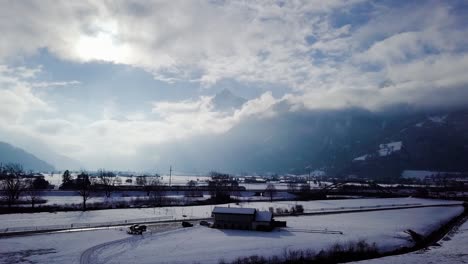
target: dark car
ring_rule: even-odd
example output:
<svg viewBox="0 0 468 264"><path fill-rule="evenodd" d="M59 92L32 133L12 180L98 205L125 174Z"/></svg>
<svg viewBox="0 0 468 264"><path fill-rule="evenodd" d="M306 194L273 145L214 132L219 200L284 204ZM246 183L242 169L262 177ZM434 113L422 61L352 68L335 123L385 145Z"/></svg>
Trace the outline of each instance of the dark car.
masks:
<svg viewBox="0 0 468 264"><path fill-rule="evenodd" d="M185 221L184 222L183 220L182 225L184 228L187 227L193 227L193 224L189 222Z"/></svg>
<svg viewBox="0 0 468 264"><path fill-rule="evenodd" d="M206 221L200 221L200 223L199 224L203 226L207 226L208 227L212 225L208 222Z"/></svg>
<svg viewBox="0 0 468 264"><path fill-rule="evenodd" d="M141 235L142 233L146 231L147 228L146 225L142 225L137 224L130 226L127 231L127 233L132 234L137 234Z"/></svg>

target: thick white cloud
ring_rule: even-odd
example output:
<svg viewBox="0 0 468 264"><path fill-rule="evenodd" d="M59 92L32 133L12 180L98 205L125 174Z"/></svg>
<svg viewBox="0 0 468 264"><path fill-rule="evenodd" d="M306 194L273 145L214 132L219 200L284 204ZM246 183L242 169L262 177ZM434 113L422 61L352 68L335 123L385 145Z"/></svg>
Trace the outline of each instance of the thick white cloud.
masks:
<svg viewBox="0 0 468 264"><path fill-rule="evenodd" d="M125 64L142 68L152 73L155 78L166 81L191 80L204 85L212 85L223 79L231 79L248 83L268 83L285 86L308 95L327 93L339 86L350 87L343 95L389 80L398 84L389 74L394 68L426 57L428 52L434 52L440 56L457 55L467 46L467 30L460 25L462 17L456 16L450 3L432 2L405 5L396 7L373 3L367 4L372 7L366 15L370 19L363 24L353 24L352 20L343 25L334 25L335 16L352 12L351 8L364 1L287 1L274 3L258 1L238 2L186 1L82 1L73 3L52 1L16 1L8 3L8 8L0 9L0 29L6 41L0 43L0 55L3 59L30 54L43 47L63 59L82 62L101 61ZM368 64L378 68L380 80L370 79L357 82L354 75L377 76L363 67ZM341 102L332 101L329 105L346 105L354 100L343 96L333 96ZM384 99L376 97L376 105ZM313 38L312 44L307 42L308 38ZM392 97L388 102L399 101Z"/></svg>
<svg viewBox="0 0 468 264"><path fill-rule="evenodd" d="M272 107L277 101L269 91L258 98L248 101L239 109L230 113L217 112L212 105L212 97L203 96L194 101L166 102L155 102L152 109L148 109L147 113L121 113L116 105L111 100L103 104L102 118L90 119L79 114L64 114L57 112L52 103L45 101L38 92L49 86L35 80L34 76L39 72L35 69L21 68L14 68L2 66L0 74L0 133L2 139L41 155L47 159L46 153L40 151L41 144L30 144L26 142L43 142L53 150L84 162L90 168L106 166L111 167L125 168L139 158L137 151L141 146L160 144L204 134L217 134L225 132L246 118L257 116L264 116L271 117L273 113ZM60 82L60 86L65 85L80 85L73 82Z"/></svg>
<svg viewBox="0 0 468 264"><path fill-rule="evenodd" d="M44 100L38 97L32 92L32 88L28 80L33 77L41 69L32 69L21 67L9 67L4 65L0 65L0 122L4 125L12 125L22 120L28 114L54 111L54 109L47 104Z"/></svg>
<svg viewBox="0 0 468 264"><path fill-rule="evenodd" d="M60 138L60 144L55 144L58 152L66 152L74 158L85 161L89 167L115 166L122 168L127 164L133 164L135 160L143 158L137 150L147 145L156 146L160 144L206 134L219 134L225 132L247 118L254 117L264 117L268 118L274 116L274 111L272 107L279 101L272 97L271 93L267 92L258 98L248 101L239 109L231 113L216 112L211 104L212 97L202 97L195 101L169 102L155 102L151 115L158 117L136 118L139 120L126 120L104 119L81 125L77 123L70 124L61 120L45 120L38 123L36 128L42 128L41 136L45 141L53 142ZM73 142L67 145L62 142ZM115 164L118 159L120 164Z"/></svg>
<svg viewBox="0 0 468 264"><path fill-rule="evenodd" d="M281 4L262 2L227 2L219 3L207 1L146 1L114 1L110 2L94 1L82 1L75 3L48 1L19 1L10 3L8 7L0 10L0 29L9 41L0 46L0 58L5 58L33 53L40 48L45 48L64 59L86 62L96 60L126 64L143 68L153 73L156 78L165 80L192 79L210 85L224 78L231 78L251 82L261 81L275 83L283 83L293 87L300 86L303 80L320 70L307 59L307 36L325 34L324 39L342 34L343 28L331 29L320 33L313 22L323 20L328 11L352 5L354 1L315 1L293 2L287 1Z"/></svg>
<svg viewBox="0 0 468 264"><path fill-rule="evenodd" d="M17 131L51 144L56 151L81 159L91 166L138 158L137 147L147 144L157 144L203 134L224 133L247 118L269 118L275 116L275 104L284 103L290 110L326 108L361 107L374 110L390 105L404 103L421 106L458 105L466 104L468 81L467 29L463 15L456 14L451 2L412 3L395 7L373 2L366 4L369 11L362 20L337 22L341 15L345 17L353 12L352 8L364 1L286 1L282 2L254 1L46 1L29 1L25 0L0 3L0 64L0 123L11 133ZM48 87L80 87L81 83L71 80L40 81L35 78L38 73L49 69L16 66L41 49L46 49L51 54L67 62L89 63L96 62L123 64L143 69L150 73L157 79L172 83L182 80L190 85L186 89L202 89L207 86L213 86L222 80L233 80L244 85L267 87L271 85L284 87L287 91L282 99L275 99L269 91L247 102L239 109L230 113L217 112L211 104L212 97L204 96L191 100L147 102L147 108L131 112L121 110L113 100L119 93L103 98L101 112L92 116L82 112L61 111L49 95L55 89L42 89Z"/></svg>

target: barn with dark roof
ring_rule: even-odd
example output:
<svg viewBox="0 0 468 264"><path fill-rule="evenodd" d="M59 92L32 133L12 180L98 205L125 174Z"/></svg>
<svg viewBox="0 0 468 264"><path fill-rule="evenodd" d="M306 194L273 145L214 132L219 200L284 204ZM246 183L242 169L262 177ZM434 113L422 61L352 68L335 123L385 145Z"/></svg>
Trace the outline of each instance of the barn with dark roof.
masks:
<svg viewBox="0 0 468 264"><path fill-rule="evenodd" d="M220 207L215 207L211 215L214 217L214 222L213 227L217 228L226 229L232 229L255 230L271 230L273 227L273 216L271 212L267 211L259 211L254 208L242 208Z"/></svg>

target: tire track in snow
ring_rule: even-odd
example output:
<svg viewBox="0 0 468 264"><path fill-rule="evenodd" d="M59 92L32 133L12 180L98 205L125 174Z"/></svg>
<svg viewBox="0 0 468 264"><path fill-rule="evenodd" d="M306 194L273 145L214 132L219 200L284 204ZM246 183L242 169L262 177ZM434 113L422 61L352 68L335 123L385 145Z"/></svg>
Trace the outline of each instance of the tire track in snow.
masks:
<svg viewBox="0 0 468 264"><path fill-rule="evenodd" d="M133 236L129 237L117 240L111 241L97 245L94 246L89 248L82 253L80 259L80 264L83 264L96 263L95 261L91 261L91 255L95 252L101 249L111 245L126 244L130 242L133 242L133 240L138 240L142 239L142 237L138 237Z"/></svg>
<svg viewBox="0 0 468 264"><path fill-rule="evenodd" d="M96 259L92 259L92 255L96 252L109 246L119 246L126 247L124 246L136 247L136 243L148 237L149 238L155 234L166 233L175 231L182 228L177 225L172 225L162 224L160 225L155 225L152 227L156 227L156 230L151 230L151 232L146 233L142 235L134 235L121 239L111 241L100 244L89 248L82 253L80 257L80 264L87 264L94 263L92 264L98 263Z"/></svg>

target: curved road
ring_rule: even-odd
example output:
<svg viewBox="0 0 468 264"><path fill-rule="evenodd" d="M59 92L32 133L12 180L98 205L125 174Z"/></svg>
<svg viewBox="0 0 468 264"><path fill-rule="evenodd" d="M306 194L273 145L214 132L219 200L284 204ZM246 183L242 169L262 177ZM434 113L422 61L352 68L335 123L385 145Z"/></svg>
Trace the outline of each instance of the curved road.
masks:
<svg viewBox="0 0 468 264"><path fill-rule="evenodd" d="M80 264L84 264L97 263L92 258L93 253L108 246L113 245L113 246L121 244L122 245L133 245L140 240L144 239L146 236L150 236L157 233L165 232L171 230L182 228L179 221L178 223L163 223L148 225L149 232L145 233L142 235L133 235L129 237L112 241L93 246L84 251L81 255L80 260Z"/></svg>
<svg viewBox="0 0 468 264"><path fill-rule="evenodd" d="M96 251L109 245L117 244L122 243L126 243L131 241L132 240L140 239L143 237L137 236L131 236L133 237L123 238L125 239L116 240L97 245L90 248L89 248L82 253L80 259L80 264L85 264L92 263L94 262L90 262L90 258L93 252L94 253Z"/></svg>

